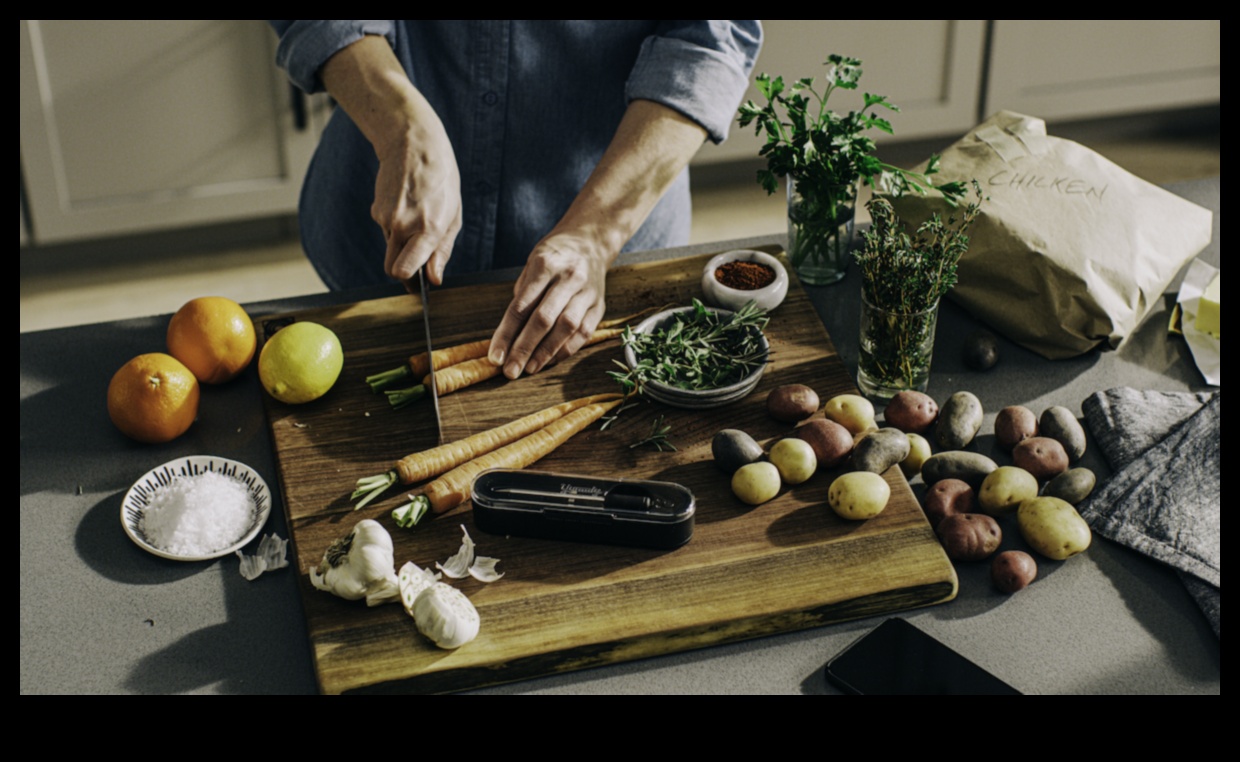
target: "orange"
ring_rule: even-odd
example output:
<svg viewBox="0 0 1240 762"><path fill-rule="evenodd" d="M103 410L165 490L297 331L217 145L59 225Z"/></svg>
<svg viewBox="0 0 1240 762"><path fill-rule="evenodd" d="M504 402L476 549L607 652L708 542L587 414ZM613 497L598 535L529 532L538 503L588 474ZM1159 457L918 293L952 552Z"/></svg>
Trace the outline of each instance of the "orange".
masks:
<svg viewBox="0 0 1240 762"><path fill-rule="evenodd" d="M147 353L133 358L115 373L108 387L107 408L112 421L126 435L141 442L152 443L168 442L184 433L196 419L199 404L200 386L193 373L183 364L172 356L161 353Z"/></svg>
<svg viewBox="0 0 1240 762"><path fill-rule="evenodd" d="M251 319L239 304L225 297L210 296L193 299L182 306L173 316L168 326L167 343L169 353L189 368L201 383L218 384L231 380L244 371L254 357L257 344L255 331Z"/></svg>

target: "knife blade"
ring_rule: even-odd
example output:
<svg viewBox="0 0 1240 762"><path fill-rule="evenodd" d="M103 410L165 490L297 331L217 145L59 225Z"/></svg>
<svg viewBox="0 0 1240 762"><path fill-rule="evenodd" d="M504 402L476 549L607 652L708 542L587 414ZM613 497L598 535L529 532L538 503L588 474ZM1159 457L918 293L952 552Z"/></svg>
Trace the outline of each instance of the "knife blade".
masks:
<svg viewBox="0 0 1240 762"><path fill-rule="evenodd" d="M429 310L428 284L425 264L419 271L420 289L428 366L428 374L430 378L430 386L429 391L433 405L438 445L443 443L443 436L440 412L439 397L436 378Z"/></svg>

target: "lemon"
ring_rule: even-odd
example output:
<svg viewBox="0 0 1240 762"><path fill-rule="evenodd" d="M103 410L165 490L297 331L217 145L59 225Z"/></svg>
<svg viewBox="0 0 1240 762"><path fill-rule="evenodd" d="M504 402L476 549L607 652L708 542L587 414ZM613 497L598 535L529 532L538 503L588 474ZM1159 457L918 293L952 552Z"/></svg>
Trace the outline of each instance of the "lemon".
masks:
<svg viewBox="0 0 1240 762"><path fill-rule="evenodd" d="M263 388L276 399L289 404L301 404L317 399L327 393L338 379L343 366L343 351L339 340L335 333L323 325L312 322L296 322L281 329L266 342L259 356L258 371Z"/></svg>

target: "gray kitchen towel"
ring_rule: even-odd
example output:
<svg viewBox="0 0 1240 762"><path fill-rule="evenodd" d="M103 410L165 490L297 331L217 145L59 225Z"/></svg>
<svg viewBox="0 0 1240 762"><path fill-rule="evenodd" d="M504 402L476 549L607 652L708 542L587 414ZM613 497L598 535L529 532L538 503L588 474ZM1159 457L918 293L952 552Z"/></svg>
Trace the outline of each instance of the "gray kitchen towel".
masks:
<svg viewBox="0 0 1240 762"><path fill-rule="evenodd" d="M1082 404L1085 420L1101 451L1116 473L1081 506L1081 514L1095 532L1174 567L1216 632L1221 638L1221 393L1170 393L1118 388L1092 394Z"/></svg>

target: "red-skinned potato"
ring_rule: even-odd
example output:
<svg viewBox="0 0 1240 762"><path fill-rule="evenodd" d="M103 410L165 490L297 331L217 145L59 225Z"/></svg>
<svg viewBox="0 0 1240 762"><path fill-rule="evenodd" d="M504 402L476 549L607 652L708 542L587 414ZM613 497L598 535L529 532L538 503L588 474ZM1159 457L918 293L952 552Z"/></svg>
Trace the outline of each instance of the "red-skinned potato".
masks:
<svg viewBox="0 0 1240 762"><path fill-rule="evenodd" d="M936 531L947 555L951 560L972 561L985 559L996 551L1002 541L1002 533L996 519L984 514L968 513L949 516L938 525Z"/></svg>
<svg viewBox="0 0 1240 762"><path fill-rule="evenodd" d="M947 516L975 512L977 505L976 491L966 481L950 478L937 481L927 489L923 502L923 510L932 527L936 528Z"/></svg>
<svg viewBox="0 0 1240 762"><path fill-rule="evenodd" d="M820 402L818 394L811 388L802 384L787 384L776 387L767 396L767 411L771 417L781 422L794 423L811 417L817 410Z"/></svg>
<svg viewBox="0 0 1240 762"><path fill-rule="evenodd" d="M1029 472L1040 482L1044 482L1067 470L1069 466L1069 458L1062 444L1056 440L1046 437L1032 437L1021 442L1013 448L1012 455L1014 465Z"/></svg>
<svg viewBox="0 0 1240 762"><path fill-rule="evenodd" d="M1011 594L1023 589L1033 582L1037 574L1037 566L1033 557L1023 551L1009 550L996 555L991 564L991 577L993 585L1001 592Z"/></svg>
<svg viewBox="0 0 1240 762"><path fill-rule="evenodd" d="M924 433L933 425L938 416L939 408L934 399L920 391L906 390L894 395L884 410L885 423L906 433Z"/></svg>
<svg viewBox="0 0 1240 762"><path fill-rule="evenodd" d="M834 468L848 458L854 444L853 435L843 425L824 418L818 418L809 421L793 430L793 435L808 442L814 450L820 468Z"/></svg>
<svg viewBox="0 0 1240 762"><path fill-rule="evenodd" d="M1037 436L1039 432L1038 419L1032 411L1022 406L1017 405L1006 407L1000 410L996 417L994 425L996 441L1002 448L1010 452L1015 446L1026 439Z"/></svg>

